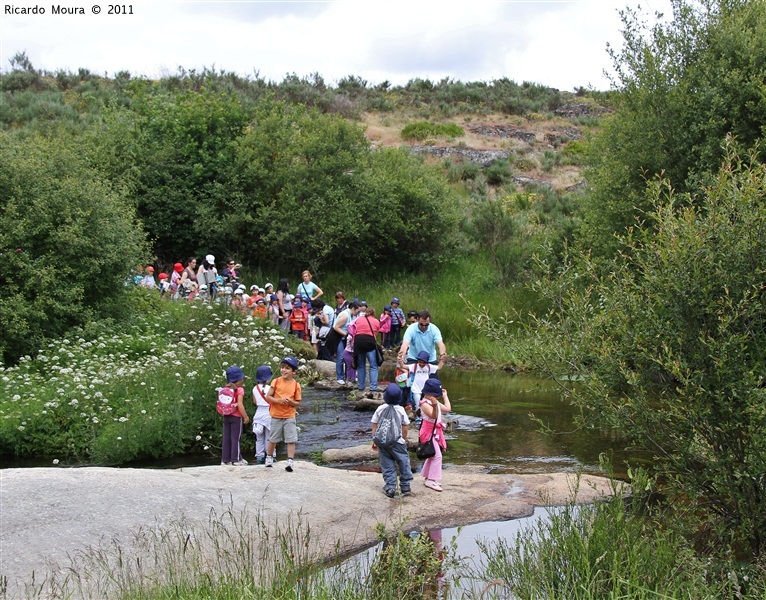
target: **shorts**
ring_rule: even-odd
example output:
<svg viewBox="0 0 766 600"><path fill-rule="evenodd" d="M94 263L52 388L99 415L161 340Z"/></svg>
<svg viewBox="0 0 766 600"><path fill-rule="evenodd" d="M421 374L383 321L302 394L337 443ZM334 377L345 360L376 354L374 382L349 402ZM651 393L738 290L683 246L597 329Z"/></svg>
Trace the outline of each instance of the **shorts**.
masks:
<svg viewBox="0 0 766 600"><path fill-rule="evenodd" d="M272 418L271 423L271 427L269 439L269 443L276 443L282 441L286 443L296 443L298 440L296 423L296 419L294 418Z"/></svg>

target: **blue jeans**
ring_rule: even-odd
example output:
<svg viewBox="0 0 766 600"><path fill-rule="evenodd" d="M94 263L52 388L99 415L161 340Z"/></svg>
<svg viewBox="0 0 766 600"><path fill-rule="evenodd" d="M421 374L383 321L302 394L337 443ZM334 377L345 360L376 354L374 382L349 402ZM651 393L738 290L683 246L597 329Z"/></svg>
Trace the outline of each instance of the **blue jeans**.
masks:
<svg viewBox="0 0 766 600"><path fill-rule="evenodd" d="M364 390L366 381L366 367L365 363L369 361L370 367L370 390L376 390L378 386L378 366L377 364L376 349L371 350L371 351L357 355L357 374L358 390Z"/></svg>
<svg viewBox="0 0 766 600"><path fill-rule="evenodd" d="M345 339L340 341L337 349L336 360L336 379L341 380L345 379L345 366L344 357L345 343Z"/></svg>
<svg viewBox="0 0 766 600"><path fill-rule="evenodd" d="M378 447L378 455L385 484L386 491L395 491L397 487L397 466L399 473L399 481L401 492L409 491L413 477L410 462L410 458L405 444L397 443L389 448Z"/></svg>

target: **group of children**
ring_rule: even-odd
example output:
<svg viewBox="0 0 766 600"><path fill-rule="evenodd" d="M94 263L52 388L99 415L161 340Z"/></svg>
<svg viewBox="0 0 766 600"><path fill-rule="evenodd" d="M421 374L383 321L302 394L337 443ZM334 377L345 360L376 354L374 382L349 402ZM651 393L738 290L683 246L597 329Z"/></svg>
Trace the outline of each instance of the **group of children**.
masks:
<svg viewBox="0 0 766 600"><path fill-rule="evenodd" d="M297 440L296 409L300 405L302 397L301 386L295 378L299 365L295 357L287 356L280 363L280 377L275 378L268 364L257 367L255 378L256 382L252 392L255 411L252 420L256 443L255 454L257 463L271 468L275 460L277 443L284 442L287 448L287 460L286 471L293 472L295 467L294 459ZM384 482L384 493L391 498L410 495L413 477L407 445L407 428L410 423L401 386L397 383L390 383L383 394L384 403L372 415L373 449L377 450ZM419 382L417 394L419 409L423 417L419 438L422 444L432 439L435 450L434 455L425 460L421 472L426 487L441 493L442 451L446 446L441 415L452 410L447 392L433 375L422 378L427 369L427 356L423 361L419 355L416 367ZM245 404L244 373L239 366L231 366L226 371L227 384L218 390L217 408L223 419L222 465L246 466L249 462L242 457L240 444L243 426L251 422ZM393 408L386 416L386 426L395 428L390 443L376 444L376 432L388 406Z"/></svg>
<svg viewBox="0 0 766 600"><path fill-rule="evenodd" d="M253 389L253 401L256 407L253 419L253 430L256 441L256 462L272 468L276 455L277 442L286 442L288 458L285 471L293 472L295 448L297 442L296 409L301 403L301 387L295 377L299 367L296 357L287 356L280 363L280 377L274 378L271 368L265 364L256 369L256 383ZM244 403L245 391L243 387L245 376L240 367L232 366L226 370L227 384L219 390L218 411L223 418L222 465L246 466L249 462L242 457L240 443L243 427L251 421Z"/></svg>

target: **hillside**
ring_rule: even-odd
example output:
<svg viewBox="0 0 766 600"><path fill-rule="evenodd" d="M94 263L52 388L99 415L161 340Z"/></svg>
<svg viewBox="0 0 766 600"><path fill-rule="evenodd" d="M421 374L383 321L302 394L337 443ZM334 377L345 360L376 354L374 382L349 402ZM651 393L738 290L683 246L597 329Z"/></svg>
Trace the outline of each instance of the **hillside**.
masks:
<svg viewBox="0 0 766 600"><path fill-rule="evenodd" d="M457 137L440 136L428 138L421 141L403 138L402 131L408 124L419 121L418 117L404 112L391 113L369 112L362 114L361 121L366 125L366 136L375 147L409 147L414 152L424 154L429 162L464 165L469 162L486 170L496 161L509 164L513 183L517 185L535 185L549 187L558 192L573 191L582 186L581 165L582 144L597 126L598 118L606 112L605 108L588 99L567 103L547 115L532 113L522 116L495 113L486 115L466 115L428 121L436 123L452 123L464 129L464 135Z"/></svg>

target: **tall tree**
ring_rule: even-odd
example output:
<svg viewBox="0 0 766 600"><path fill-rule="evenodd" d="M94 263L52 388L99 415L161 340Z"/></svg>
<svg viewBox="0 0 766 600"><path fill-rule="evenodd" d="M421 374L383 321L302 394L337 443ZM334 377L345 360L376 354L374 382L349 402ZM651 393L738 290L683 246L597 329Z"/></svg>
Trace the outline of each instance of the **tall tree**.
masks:
<svg viewBox="0 0 766 600"><path fill-rule="evenodd" d="M611 256L618 248L613 233L621 233L646 217L651 205L645 193L645 181L662 172L678 192L691 192L690 202L694 203L701 188L721 166L725 136L732 135L742 149L750 149L763 137L766 126L766 3L759 0L671 0L673 15L670 21L660 21L650 28L638 13L629 9L623 12L623 44L621 49L609 49L615 67L616 111L592 146L586 175L593 188L585 204L582 246L593 249L597 255ZM762 147L757 154L762 161L766 156Z"/></svg>

